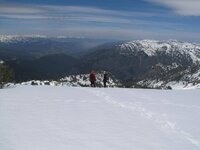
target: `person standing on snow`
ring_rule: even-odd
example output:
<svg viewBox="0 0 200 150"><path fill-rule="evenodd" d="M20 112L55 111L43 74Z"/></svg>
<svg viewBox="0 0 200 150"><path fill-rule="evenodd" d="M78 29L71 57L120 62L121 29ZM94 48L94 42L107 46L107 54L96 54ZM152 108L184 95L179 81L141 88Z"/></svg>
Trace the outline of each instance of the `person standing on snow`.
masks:
<svg viewBox="0 0 200 150"><path fill-rule="evenodd" d="M106 82L107 84L109 77L108 79L108 75L105 71L104 74L103 79L104 87L107 87Z"/></svg>
<svg viewBox="0 0 200 150"><path fill-rule="evenodd" d="M89 78L90 78L91 86L92 87L96 87L96 76L94 71L91 71Z"/></svg>

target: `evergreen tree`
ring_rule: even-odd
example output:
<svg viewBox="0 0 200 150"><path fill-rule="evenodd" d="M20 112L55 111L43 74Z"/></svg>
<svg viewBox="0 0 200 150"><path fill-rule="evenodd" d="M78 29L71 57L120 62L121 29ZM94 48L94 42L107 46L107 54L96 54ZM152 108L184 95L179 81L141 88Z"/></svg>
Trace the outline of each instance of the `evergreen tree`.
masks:
<svg viewBox="0 0 200 150"><path fill-rule="evenodd" d="M0 88L3 88L4 85L9 82L13 80L12 79L14 78L14 71L6 65L4 63L0 63Z"/></svg>

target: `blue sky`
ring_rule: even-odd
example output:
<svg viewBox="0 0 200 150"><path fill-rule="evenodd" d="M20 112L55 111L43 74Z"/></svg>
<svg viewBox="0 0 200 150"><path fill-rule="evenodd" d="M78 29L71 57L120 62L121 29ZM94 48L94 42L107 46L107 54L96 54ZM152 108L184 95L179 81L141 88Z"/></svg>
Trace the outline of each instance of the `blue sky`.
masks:
<svg viewBox="0 0 200 150"><path fill-rule="evenodd" d="M200 42L200 8L200 0L170 0L166 1L162 0L0 0L0 34L18 34L22 35L39 34L50 36L70 36L75 37L98 38L122 40L145 39L154 39L161 40L174 39L187 41Z"/></svg>

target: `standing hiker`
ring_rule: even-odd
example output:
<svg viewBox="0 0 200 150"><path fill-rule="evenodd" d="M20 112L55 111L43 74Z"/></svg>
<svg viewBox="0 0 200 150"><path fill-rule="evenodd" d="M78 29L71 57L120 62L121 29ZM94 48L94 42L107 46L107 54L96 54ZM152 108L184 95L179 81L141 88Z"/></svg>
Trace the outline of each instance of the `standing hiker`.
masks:
<svg viewBox="0 0 200 150"><path fill-rule="evenodd" d="M103 79L104 87L107 87L106 82L107 84L109 77L108 79L108 75L105 71L104 74Z"/></svg>
<svg viewBox="0 0 200 150"><path fill-rule="evenodd" d="M96 80L96 76L94 71L91 71L90 76L91 87L96 87L96 82L95 84Z"/></svg>

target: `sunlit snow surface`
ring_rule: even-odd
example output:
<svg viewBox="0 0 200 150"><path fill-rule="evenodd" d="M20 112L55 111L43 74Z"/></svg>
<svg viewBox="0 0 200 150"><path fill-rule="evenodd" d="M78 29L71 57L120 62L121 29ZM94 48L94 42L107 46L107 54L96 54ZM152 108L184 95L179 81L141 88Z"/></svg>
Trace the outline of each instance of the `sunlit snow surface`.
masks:
<svg viewBox="0 0 200 150"><path fill-rule="evenodd" d="M45 86L18 86L14 88L0 90L0 149L3 150L200 150L200 90L173 90L171 91L157 90L127 89L95 88L81 88Z"/></svg>
<svg viewBox="0 0 200 150"><path fill-rule="evenodd" d="M174 57L179 57L180 53L182 55L186 55L190 57L194 63L200 61L200 45L198 44L185 42L181 42L174 40L163 41L149 40L135 40L137 41L132 41L122 44L120 47L122 51L120 52L123 54L127 52L135 54L133 53L138 52L144 52L149 56L154 56L158 54L156 53L164 53L170 55L171 55Z"/></svg>

